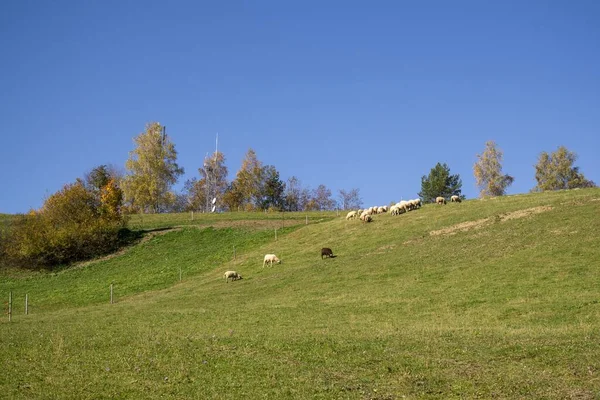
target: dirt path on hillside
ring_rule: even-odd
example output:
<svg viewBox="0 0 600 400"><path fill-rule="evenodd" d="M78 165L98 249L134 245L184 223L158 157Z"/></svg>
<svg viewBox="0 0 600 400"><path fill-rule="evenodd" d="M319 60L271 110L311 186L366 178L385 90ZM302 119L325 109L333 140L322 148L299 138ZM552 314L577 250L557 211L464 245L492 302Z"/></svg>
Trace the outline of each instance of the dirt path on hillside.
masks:
<svg viewBox="0 0 600 400"><path fill-rule="evenodd" d="M538 214L552 210L552 206L540 206L506 213L496 216L472 221L468 221L445 228L429 232L431 236L448 235L456 234L458 232L462 232L480 228L491 223L497 219L501 222L505 222L511 220L529 217Z"/></svg>

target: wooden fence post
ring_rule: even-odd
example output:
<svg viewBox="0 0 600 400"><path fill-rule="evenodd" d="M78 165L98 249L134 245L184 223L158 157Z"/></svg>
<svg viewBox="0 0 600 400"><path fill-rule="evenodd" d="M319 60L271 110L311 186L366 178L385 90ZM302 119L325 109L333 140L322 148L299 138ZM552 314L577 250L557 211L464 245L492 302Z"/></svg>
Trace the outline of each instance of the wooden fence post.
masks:
<svg viewBox="0 0 600 400"><path fill-rule="evenodd" d="M12 291L10 291L9 294L8 311L8 317L10 323L12 319Z"/></svg>

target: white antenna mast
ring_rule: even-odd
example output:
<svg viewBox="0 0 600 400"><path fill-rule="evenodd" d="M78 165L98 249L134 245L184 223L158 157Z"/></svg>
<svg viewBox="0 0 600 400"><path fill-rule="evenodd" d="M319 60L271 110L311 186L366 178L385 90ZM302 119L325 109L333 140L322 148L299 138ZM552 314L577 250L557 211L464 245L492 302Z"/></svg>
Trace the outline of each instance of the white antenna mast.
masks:
<svg viewBox="0 0 600 400"><path fill-rule="evenodd" d="M213 189L214 193L210 192L214 196L211 201L212 205L211 212L215 212L216 208L216 200L217 202L216 194L217 196L216 189L216 176L212 176L215 180ZM214 164L215 171L217 170L217 166L218 146L218 133L217 131L216 138L216 142L214 160Z"/></svg>

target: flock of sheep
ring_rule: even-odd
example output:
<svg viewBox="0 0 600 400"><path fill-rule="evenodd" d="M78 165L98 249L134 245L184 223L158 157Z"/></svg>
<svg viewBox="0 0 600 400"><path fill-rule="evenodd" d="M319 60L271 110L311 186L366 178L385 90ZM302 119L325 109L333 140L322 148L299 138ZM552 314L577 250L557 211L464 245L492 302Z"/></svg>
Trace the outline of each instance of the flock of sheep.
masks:
<svg viewBox="0 0 600 400"><path fill-rule="evenodd" d="M411 200L403 200L389 207L387 206L376 206L365 209L360 209L356 211L350 211L346 216L346 220L356 219L357 218L364 222L372 222L372 215L376 214L380 214L388 212L393 215L397 215L420 208L422 204L421 199L413 199Z"/></svg>
<svg viewBox="0 0 600 400"><path fill-rule="evenodd" d="M348 212L346 216L346 220L357 219L357 218L364 222L371 222L373 214L380 214L388 212L392 215L399 215L419 208L423 205L421 199L414 199L410 200L403 200L389 207L387 206L377 206ZM281 260L274 254L265 254L263 262L263 268L267 265L272 266L274 263L281 264ZM235 271L226 271L223 276L226 282L238 280L242 279L242 275ZM331 249L329 248L321 248L321 258L326 257L335 257ZM446 199L443 197L437 197L434 202L441 205L446 204ZM461 202L461 198L454 194L450 199L451 202Z"/></svg>

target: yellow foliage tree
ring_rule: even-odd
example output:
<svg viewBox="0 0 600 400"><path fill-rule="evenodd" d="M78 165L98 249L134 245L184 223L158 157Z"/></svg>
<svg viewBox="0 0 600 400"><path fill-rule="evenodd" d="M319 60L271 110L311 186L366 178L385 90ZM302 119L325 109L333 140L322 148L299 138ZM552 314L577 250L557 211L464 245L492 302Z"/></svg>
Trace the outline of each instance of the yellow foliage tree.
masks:
<svg viewBox="0 0 600 400"><path fill-rule="evenodd" d="M172 185L176 183L179 176L184 173L184 169L179 167L177 163L177 154L175 146L164 132L163 126L156 122L147 124L145 131L133 139L137 147L131 151L125 167L129 173L124 179L123 188L125 200L133 210L140 212L159 212L167 208L175 197L170 191Z"/></svg>
<svg viewBox="0 0 600 400"><path fill-rule="evenodd" d="M538 158L538 162L535 166L535 177L537 184L532 191L539 191L594 187L594 182L587 180L584 175L580 172L578 167L573 166L577 158L576 153L569 151L565 146L561 146L553 153L542 152Z"/></svg>
<svg viewBox="0 0 600 400"><path fill-rule="evenodd" d="M476 184L480 190L480 197L491 196L500 196L505 194L506 188L512 184L514 179L511 175L502 175L502 163L503 153L496 145L495 141L488 141L485 145L486 147L483 153L477 155L477 161L474 165L474 175L476 180Z"/></svg>

